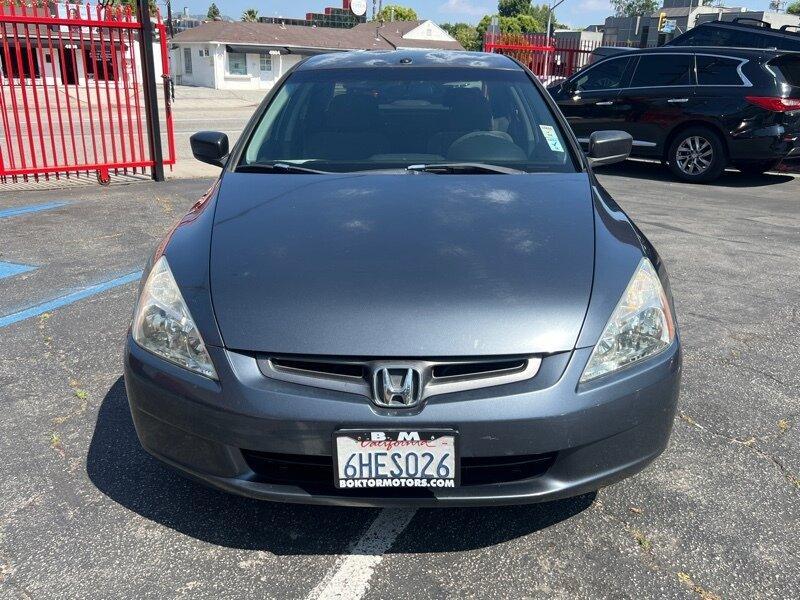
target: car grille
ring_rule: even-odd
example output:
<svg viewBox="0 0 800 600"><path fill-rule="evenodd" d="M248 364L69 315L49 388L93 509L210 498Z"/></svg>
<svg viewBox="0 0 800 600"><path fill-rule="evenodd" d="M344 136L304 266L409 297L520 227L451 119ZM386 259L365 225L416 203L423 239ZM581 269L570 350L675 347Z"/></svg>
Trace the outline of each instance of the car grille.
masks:
<svg viewBox="0 0 800 600"><path fill-rule="evenodd" d="M257 358L260 370L265 376L278 380L314 387L357 394L373 399L373 376L376 371L387 366L414 369L420 376L422 389L421 399L437 395L507 384L530 379L537 374L542 360L540 356L495 357L483 359L421 360L413 359L334 359L326 357L262 356Z"/></svg>
<svg viewBox="0 0 800 600"><path fill-rule="evenodd" d="M335 490L333 483L334 473L333 459L329 456L300 455L269 453L246 450L241 450L248 465L256 474L258 482L267 484L290 485L331 493ZM532 479L545 474L554 463L557 452L543 454L516 456L488 457L461 457L461 487L482 485L510 483Z"/></svg>

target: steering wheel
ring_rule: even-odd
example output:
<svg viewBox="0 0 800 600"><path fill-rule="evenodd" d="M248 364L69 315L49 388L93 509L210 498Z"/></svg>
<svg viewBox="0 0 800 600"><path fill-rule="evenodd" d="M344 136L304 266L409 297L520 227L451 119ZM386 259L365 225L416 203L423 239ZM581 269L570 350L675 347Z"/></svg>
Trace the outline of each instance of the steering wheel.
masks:
<svg viewBox="0 0 800 600"><path fill-rule="evenodd" d="M475 131L462 136L451 145L447 153L447 159L452 160L470 162L503 161L527 161L527 153L515 143L508 133L496 131Z"/></svg>

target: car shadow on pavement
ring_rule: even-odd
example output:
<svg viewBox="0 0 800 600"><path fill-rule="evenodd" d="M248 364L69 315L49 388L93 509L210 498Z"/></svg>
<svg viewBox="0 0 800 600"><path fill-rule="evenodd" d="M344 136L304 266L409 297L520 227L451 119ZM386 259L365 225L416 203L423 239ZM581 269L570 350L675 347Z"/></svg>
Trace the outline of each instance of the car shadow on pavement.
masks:
<svg viewBox="0 0 800 600"><path fill-rule="evenodd" d="M109 498L141 516L186 535L210 543L232 548L268 551L276 555L345 554L355 540L377 516L379 509L346 508L274 503L245 498L212 489L188 479L153 458L140 447L131 418L123 381L121 376L107 393L100 408L87 459L87 474L95 486ZM577 515L592 505L596 494L587 494L576 498L539 504L511 507L419 510L410 526L416 534L402 536L391 552L402 553L459 551L488 547L530 534Z"/></svg>
<svg viewBox="0 0 800 600"><path fill-rule="evenodd" d="M623 162L594 169L597 175L612 175L622 177L629 177L671 183L678 185L692 185L677 180L667 167L656 162L633 160L628 160ZM787 183L794 181L794 177L786 174L777 174L769 173L761 175L750 175L741 173L737 171L726 171L716 180L707 185L720 187L743 188L761 187Z"/></svg>

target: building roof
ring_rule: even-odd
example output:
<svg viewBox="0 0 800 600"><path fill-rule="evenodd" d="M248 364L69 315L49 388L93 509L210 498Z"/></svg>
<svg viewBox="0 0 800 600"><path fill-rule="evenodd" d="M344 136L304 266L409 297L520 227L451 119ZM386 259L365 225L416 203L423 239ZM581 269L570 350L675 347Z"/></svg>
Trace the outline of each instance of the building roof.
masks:
<svg viewBox="0 0 800 600"><path fill-rule="evenodd" d="M385 40L376 38L374 33L349 29L284 25L268 23L230 22L213 21L177 34L172 40L173 43L205 43L212 42L277 47L337 50L364 49L392 49Z"/></svg>
<svg viewBox="0 0 800 600"><path fill-rule="evenodd" d="M421 25L427 22L426 20L414 20L410 21L398 21L384 22L382 28L385 30L391 30L394 34L395 32L402 36L412 31ZM377 27L377 22L360 23L356 28L365 28L369 27L373 30Z"/></svg>
<svg viewBox="0 0 800 600"><path fill-rule="evenodd" d="M356 30L369 31L372 35L377 31L381 37L391 44L393 48L464 50L463 46L448 34L449 41L430 39L408 38L406 36L430 21L426 20L414 20L412 21L398 21L386 22L381 25L374 22L361 23L352 29Z"/></svg>
<svg viewBox="0 0 800 600"><path fill-rule="evenodd" d="M198 27L179 32L172 40L173 43L204 43L215 42L220 43L296 49L325 50L392 50L398 48L424 48L464 50L458 42L407 40L396 33L400 29L392 27L388 32L386 27L378 29L374 23L364 23L350 29L285 25L269 23L258 23L210 21ZM404 22L418 26L420 22ZM410 31L415 27L409 27L406 32Z"/></svg>

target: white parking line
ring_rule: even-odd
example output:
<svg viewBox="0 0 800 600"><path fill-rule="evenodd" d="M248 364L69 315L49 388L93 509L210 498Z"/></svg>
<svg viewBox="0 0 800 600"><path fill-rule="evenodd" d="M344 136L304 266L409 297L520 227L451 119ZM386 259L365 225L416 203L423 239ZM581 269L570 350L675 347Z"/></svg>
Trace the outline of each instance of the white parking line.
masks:
<svg viewBox="0 0 800 600"><path fill-rule="evenodd" d="M417 509L402 508L400 509L384 509L352 548L348 555L338 558L321 582L307 596L307 600L332 600L337 599L360 600L366 592L375 569L381 562L384 554L392 545L401 532L408 526Z"/></svg>

